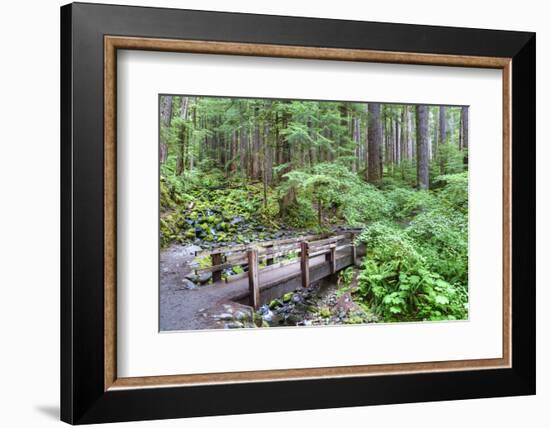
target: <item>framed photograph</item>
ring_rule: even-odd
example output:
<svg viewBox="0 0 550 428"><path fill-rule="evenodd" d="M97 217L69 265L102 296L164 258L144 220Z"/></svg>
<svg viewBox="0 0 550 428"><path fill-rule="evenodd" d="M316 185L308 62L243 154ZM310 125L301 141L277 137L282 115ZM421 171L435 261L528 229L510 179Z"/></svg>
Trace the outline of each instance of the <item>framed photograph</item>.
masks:
<svg viewBox="0 0 550 428"><path fill-rule="evenodd" d="M533 33L75 3L61 7L61 193L62 197L61 368L61 420L75 424L535 394L535 37Z"/></svg>

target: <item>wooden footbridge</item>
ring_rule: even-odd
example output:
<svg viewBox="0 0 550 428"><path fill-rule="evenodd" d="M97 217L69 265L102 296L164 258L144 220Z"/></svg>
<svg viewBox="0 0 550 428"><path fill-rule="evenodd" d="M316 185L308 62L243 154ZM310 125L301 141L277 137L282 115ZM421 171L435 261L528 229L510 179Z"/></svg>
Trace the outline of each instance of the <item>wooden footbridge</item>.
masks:
<svg viewBox="0 0 550 428"><path fill-rule="evenodd" d="M212 293L218 288L220 298L247 304L257 309L260 305L280 296L301 286L305 287L356 263L357 257L365 252L365 248L356 246L355 237L359 230L348 230L332 234L301 236L296 238L276 240L217 248L210 251L202 251L195 254L197 258L210 257L212 266L195 270L196 275L212 273L213 286L203 287ZM242 267L242 274L228 274L236 266Z"/></svg>

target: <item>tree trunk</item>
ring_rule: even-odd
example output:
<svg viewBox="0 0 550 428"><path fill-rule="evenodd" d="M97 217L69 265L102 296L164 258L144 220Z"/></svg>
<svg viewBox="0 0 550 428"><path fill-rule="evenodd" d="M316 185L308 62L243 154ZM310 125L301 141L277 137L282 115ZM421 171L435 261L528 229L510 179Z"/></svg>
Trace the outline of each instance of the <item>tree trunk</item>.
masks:
<svg viewBox="0 0 550 428"><path fill-rule="evenodd" d="M247 159L247 132L246 128L244 124L242 124L239 133L240 143L240 162L242 174L243 172L245 177L246 175Z"/></svg>
<svg viewBox="0 0 550 428"><path fill-rule="evenodd" d="M439 113L439 147L440 151L439 155L440 159L440 173L443 174L445 173L446 161L447 161L445 151L445 145L447 141L447 134L446 111L446 106L440 106Z"/></svg>
<svg viewBox="0 0 550 428"><path fill-rule="evenodd" d="M280 113L276 112L275 119L275 135L276 155L275 159L278 166L279 165L283 163L283 144L280 133L280 127L281 127L279 118L279 114Z"/></svg>
<svg viewBox="0 0 550 428"><path fill-rule="evenodd" d="M448 142L449 144L453 144L454 135L455 125L455 117L452 113L449 118L448 125L447 133L448 135Z"/></svg>
<svg viewBox="0 0 550 428"><path fill-rule="evenodd" d="M400 151L400 162L406 161L408 152L407 153L408 146L407 148L408 137L407 132L408 134L408 124L407 106L403 106L401 122Z"/></svg>
<svg viewBox="0 0 550 428"><path fill-rule="evenodd" d="M264 124L263 147L264 159L263 166L264 172L264 176L266 180L267 185L271 184L273 177L273 171L272 173L273 165L273 153L271 141L270 137L271 133L271 125L268 121Z"/></svg>
<svg viewBox="0 0 550 428"><path fill-rule="evenodd" d="M368 103L368 157L367 180L368 182L376 184L381 180L380 159L381 155L382 135L382 126L380 114L381 108L380 103Z"/></svg>
<svg viewBox="0 0 550 428"><path fill-rule="evenodd" d="M194 166L194 154L195 138L192 132L189 139L188 148L189 170L191 172ZM192 113L193 127L192 131L197 129L197 98L193 98L193 106Z"/></svg>
<svg viewBox="0 0 550 428"><path fill-rule="evenodd" d="M361 134L360 136L361 128L359 125L359 117L353 115L352 126L352 130L353 150L354 158L351 164L351 171L356 172L360 168L359 161L359 150L361 143Z"/></svg>
<svg viewBox="0 0 550 428"><path fill-rule="evenodd" d="M400 147L400 165L401 179L404 180L405 178L405 167L408 156L408 115L407 111L409 106L403 106L402 110L401 121Z"/></svg>
<svg viewBox="0 0 550 428"><path fill-rule="evenodd" d="M391 116L389 123L389 132L390 134L388 140L388 166L389 164L388 172L392 177L394 173L395 151L396 139L396 135L395 131L396 129L395 124L395 120Z"/></svg>
<svg viewBox="0 0 550 428"><path fill-rule="evenodd" d="M408 141L408 160L411 161L413 160L416 152L415 143L415 134L413 131L413 116L415 113L413 109L407 108L407 125L408 133L407 131Z"/></svg>
<svg viewBox="0 0 550 428"><path fill-rule="evenodd" d="M384 158L386 150L387 141L386 122L386 117L384 109L381 104L381 113L380 117L381 125L381 142L379 148L379 160L378 158L379 166L379 180L382 180L384 172Z"/></svg>
<svg viewBox="0 0 550 428"><path fill-rule="evenodd" d="M279 199L279 215L281 218L285 217L288 213L289 208L297 203L296 192L294 187L290 187L286 193Z"/></svg>
<svg viewBox="0 0 550 428"><path fill-rule="evenodd" d="M164 126L165 128L169 128L171 123L173 101L172 96L163 96L161 106L161 126ZM161 141L160 146L160 162L163 163L165 162L168 156L168 145L165 141Z"/></svg>
<svg viewBox="0 0 550 428"><path fill-rule="evenodd" d="M395 122L395 132L394 159L394 163L395 165L399 165L401 161L401 149L400 151L401 140L400 136L401 136L400 124L398 119L396 119Z"/></svg>
<svg viewBox="0 0 550 428"><path fill-rule="evenodd" d="M370 130L369 127L369 120L368 109L366 106L367 114L365 125L364 146L363 150L364 152L364 159L365 171L369 170L368 169L369 156L368 155L368 142Z"/></svg>
<svg viewBox="0 0 550 428"><path fill-rule="evenodd" d="M428 106L422 105L417 105L416 108L417 115L416 119L417 151L417 182L419 189L429 189L429 164L428 141Z"/></svg>
<svg viewBox="0 0 550 428"><path fill-rule="evenodd" d="M272 165L271 148L269 144L269 138L270 126L269 122L264 123L263 138L263 158L262 167L263 175L262 173L263 185L263 199L264 209L267 208L267 189L272 180Z"/></svg>
<svg viewBox="0 0 550 428"><path fill-rule="evenodd" d="M443 145L446 143L447 133L446 111L446 107L444 106L440 106L439 111L439 143Z"/></svg>
<svg viewBox="0 0 550 428"><path fill-rule="evenodd" d="M315 163L315 152L313 144L310 141L308 144L309 157L310 167L312 167ZM312 140L314 139L311 118L309 118L307 123L308 129L308 135Z"/></svg>
<svg viewBox="0 0 550 428"><path fill-rule="evenodd" d="M250 162L250 178L253 180L261 180L262 178L260 159L261 151L260 153L261 139L261 124L259 118L259 114L260 110L257 105L254 110L251 133Z"/></svg>
<svg viewBox="0 0 550 428"><path fill-rule="evenodd" d="M237 152L238 138L237 131L233 130L232 134L230 150L230 168L231 176L235 174L237 170L237 156L238 158Z"/></svg>
<svg viewBox="0 0 550 428"><path fill-rule="evenodd" d="M178 137L179 147L177 159L176 164L176 175L182 175L185 171L185 158L187 139L187 127L186 125L188 109L188 104L189 100L188 97L182 97L181 100L180 116L184 122L180 131L180 135Z"/></svg>
<svg viewBox="0 0 550 428"><path fill-rule="evenodd" d="M162 124L166 127L170 127L172 114L173 98L172 96L163 96L162 111L161 110L162 120Z"/></svg>
<svg viewBox="0 0 550 428"><path fill-rule="evenodd" d="M461 108L462 122L462 138L463 142L462 146L464 153L463 161L466 166L468 165L468 148L469 128L469 124L468 120L469 112L469 107L465 106Z"/></svg>

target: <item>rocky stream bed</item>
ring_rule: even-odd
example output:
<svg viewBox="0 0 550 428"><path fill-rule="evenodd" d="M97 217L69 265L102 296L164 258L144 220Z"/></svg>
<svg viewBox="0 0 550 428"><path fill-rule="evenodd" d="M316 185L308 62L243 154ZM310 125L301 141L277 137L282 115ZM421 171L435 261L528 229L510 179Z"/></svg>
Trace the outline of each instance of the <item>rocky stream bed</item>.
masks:
<svg viewBox="0 0 550 428"><path fill-rule="evenodd" d="M216 314L208 314L216 320L219 327L228 328L280 327L287 326L311 326L372 323L378 321L375 315L363 309L354 302L349 291L344 291L338 288L337 284L314 284L306 289L300 289L284 294L281 298L272 300L269 305L264 305L255 312L250 308L235 307L231 305L225 305L224 312Z"/></svg>

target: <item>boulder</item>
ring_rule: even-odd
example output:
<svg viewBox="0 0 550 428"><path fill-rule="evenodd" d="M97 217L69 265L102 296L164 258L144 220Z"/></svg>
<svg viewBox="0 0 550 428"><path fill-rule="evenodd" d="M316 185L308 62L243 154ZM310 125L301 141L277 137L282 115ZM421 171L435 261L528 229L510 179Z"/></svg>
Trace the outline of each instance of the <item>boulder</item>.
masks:
<svg viewBox="0 0 550 428"><path fill-rule="evenodd" d="M239 328L243 328L244 326L244 324L238 321L236 321L229 323L225 324L225 328L232 329Z"/></svg>
<svg viewBox="0 0 550 428"><path fill-rule="evenodd" d="M233 315L229 313L223 313L219 315L216 317L220 320L224 321L233 320Z"/></svg>
<svg viewBox="0 0 550 428"><path fill-rule="evenodd" d="M198 288L198 287L195 283L190 280L186 278L185 278L181 280L181 283L178 288L188 290L193 290Z"/></svg>
<svg viewBox="0 0 550 428"><path fill-rule="evenodd" d="M209 282L212 277L212 273L210 272L202 273L199 275L195 275L194 272L191 272L185 276L185 278L197 284L197 283L203 285Z"/></svg>

